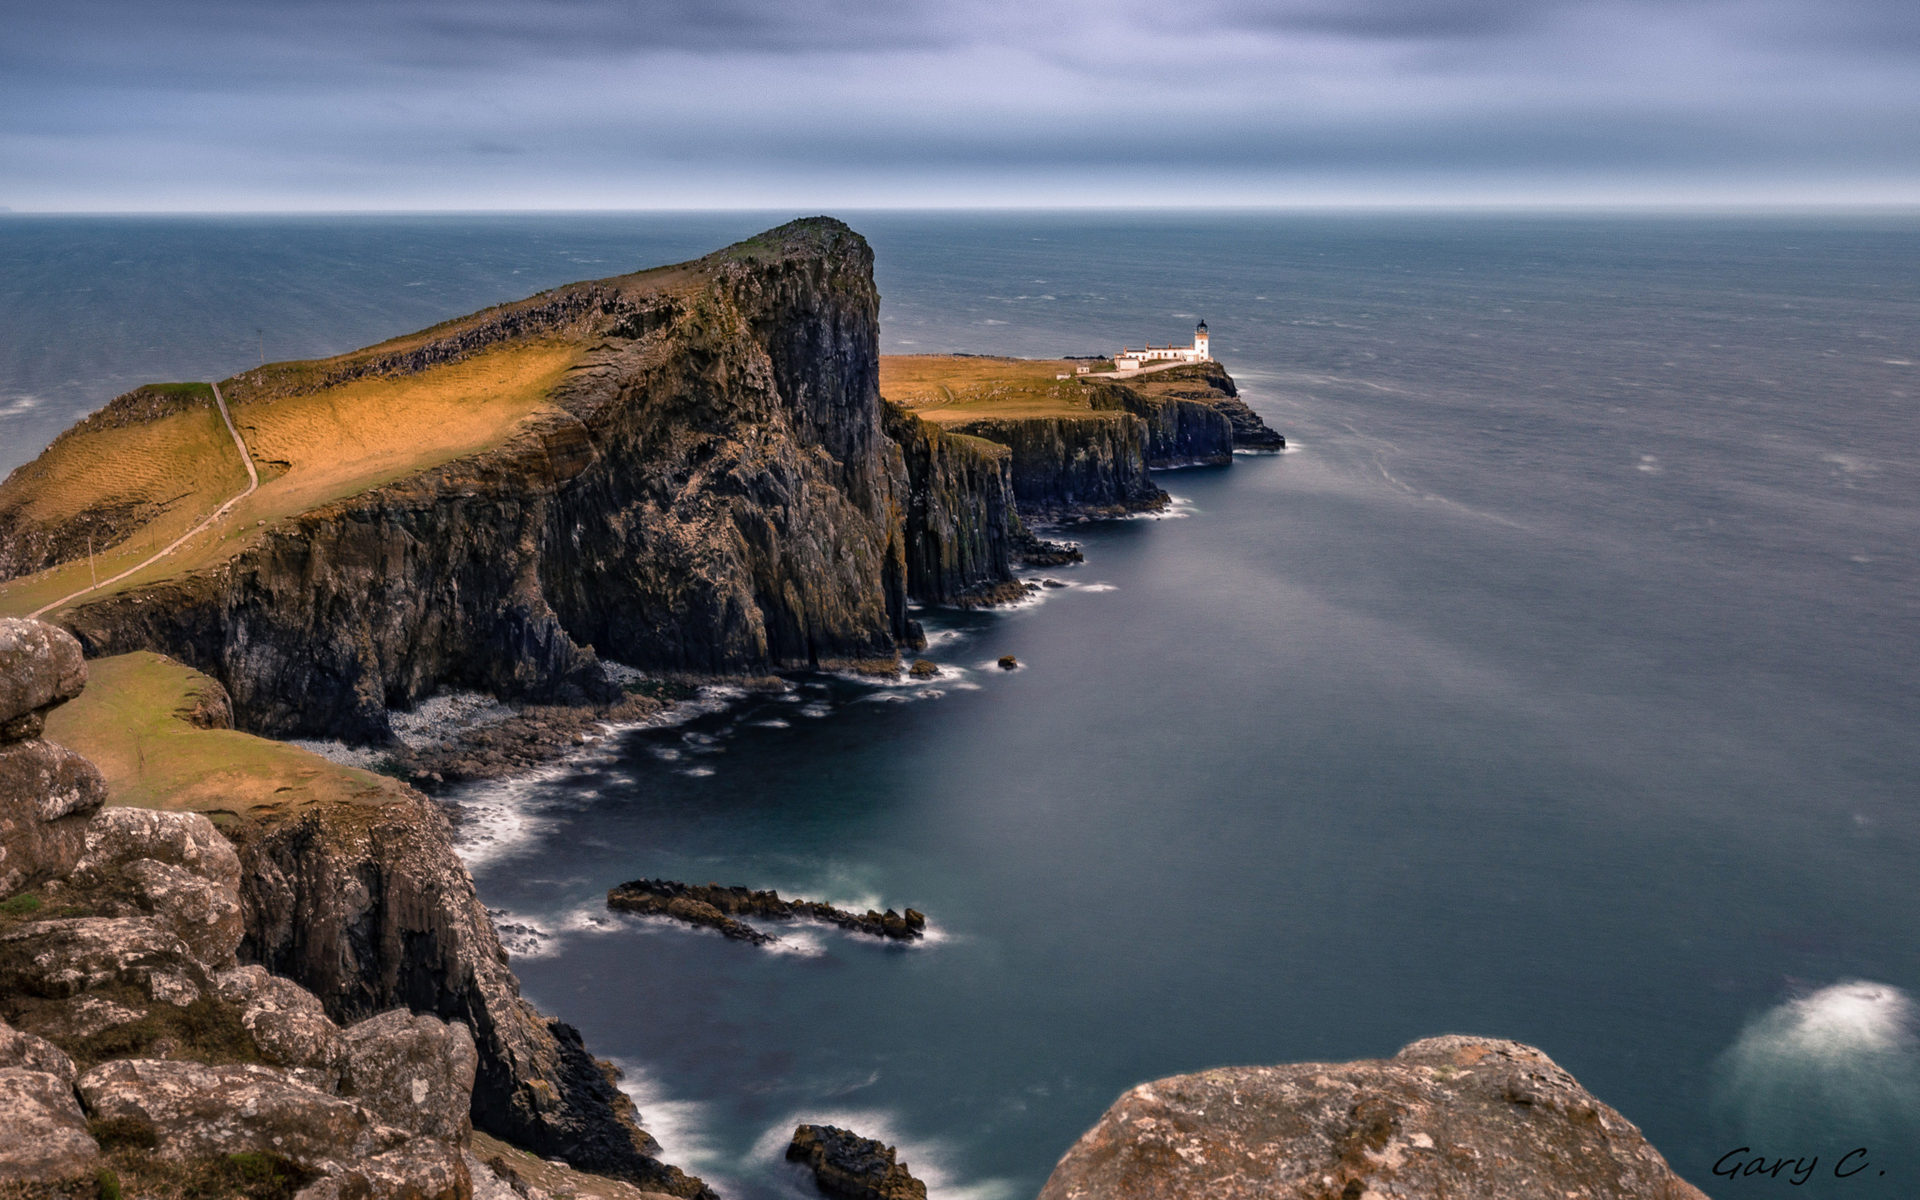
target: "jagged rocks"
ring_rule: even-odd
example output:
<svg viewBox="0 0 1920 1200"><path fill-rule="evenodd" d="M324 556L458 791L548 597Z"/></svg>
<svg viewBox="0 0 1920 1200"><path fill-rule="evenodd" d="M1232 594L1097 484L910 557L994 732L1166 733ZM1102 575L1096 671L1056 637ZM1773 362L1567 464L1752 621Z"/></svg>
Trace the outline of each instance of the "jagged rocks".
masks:
<svg viewBox="0 0 1920 1200"><path fill-rule="evenodd" d="M346 1055L342 1091L378 1112L384 1120L412 1132L452 1142L462 1142L471 1131L470 1106L478 1058L468 1027L396 1009L353 1025L344 1032Z"/></svg>
<svg viewBox="0 0 1920 1200"><path fill-rule="evenodd" d="M948 432L978 437L1009 447L1015 496L1022 514L1050 520L1071 520L1156 510L1169 504L1169 497L1149 478L1147 457L1149 430L1146 422L1127 412L1103 412L1069 417L983 418L956 424Z"/></svg>
<svg viewBox="0 0 1920 1200"><path fill-rule="evenodd" d="M293 1200L467 1200L474 1195L473 1181L464 1157L456 1146L426 1139L417 1139L398 1148L357 1163L340 1172L322 1178L297 1193Z"/></svg>
<svg viewBox="0 0 1920 1200"><path fill-rule="evenodd" d="M74 1096L71 1078L19 1067L0 1067L0 1182L11 1180L58 1180L90 1173L99 1158L99 1147L88 1131L87 1120Z"/></svg>
<svg viewBox="0 0 1920 1200"><path fill-rule="evenodd" d="M153 859L139 859L125 865L123 875L136 904L186 944L196 961L216 971L235 964L235 952L244 935L242 912L235 889L218 885L179 866Z"/></svg>
<svg viewBox="0 0 1920 1200"><path fill-rule="evenodd" d="M616 886L608 892L608 907L621 911L664 916L715 929L729 937L764 945L774 939L737 919L742 915L774 920L805 918L827 922L853 931L900 941L914 940L924 936L926 919L918 910L854 913L817 901L782 899L775 891L714 884L697 885L668 880L640 879Z"/></svg>
<svg viewBox="0 0 1920 1200"><path fill-rule="evenodd" d="M155 1000L183 1006L199 998L206 977L186 944L151 918L72 918L32 922L0 935L0 992L15 991L38 997L63 998L118 984L140 988Z"/></svg>
<svg viewBox="0 0 1920 1200"><path fill-rule="evenodd" d="M86 885L124 865L145 858L174 865L210 881L227 891L240 888L241 864L233 844L217 830L210 820L200 813L164 811L129 807L114 807L103 810L87 825L84 856L74 871L78 883Z"/></svg>
<svg viewBox="0 0 1920 1200"><path fill-rule="evenodd" d="M1221 1069L1146 1083L1124 1094L1058 1164L1038 1200L1159 1200L1173 1196L1205 1196L1212 1200L1349 1200L1377 1196L1471 1196L1479 1200L1534 1200L1548 1196L1578 1196L1588 1200L1706 1200L1698 1190L1678 1178L1632 1124L1588 1093L1541 1051L1519 1043L1449 1035L1413 1043L1388 1060Z"/></svg>
<svg viewBox="0 0 1920 1200"><path fill-rule="evenodd" d="M823 1193L844 1200L926 1200L926 1186L910 1174L907 1163L897 1162L895 1149L880 1142L834 1126L804 1124L797 1127L784 1157L808 1165Z"/></svg>
<svg viewBox="0 0 1920 1200"><path fill-rule="evenodd" d="M16 1030L0 1020L0 1069L19 1069L52 1075L71 1084L76 1074L72 1060L54 1044L42 1038Z"/></svg>
<svg viewBox="0 0 1920 1200"><path fill-rule="evenodd" d="M348 1052L346 1040L317 997L292 982L271 975L258 966L246 966L216 976L215 987L222 999L241 1008L240 1020L263 1059L268 1063L310 1072L330 1090L338 1086L347 1064Z"/></svg>
<svg viewBox="0 0 1920 1200"><path fill-rule="evenodd" d="M86 668L80 645L69 633L33 619L0 618L0 743L37 738L43 729L45 712L81 693L86 682Z"/></svg>
<svg viewBox="0 0 1920 1200"><path fill-rule="evenodd" d="M82 854L87 821L106 799L106 783L90 762L59 745L36 739L0 745L0 898L69 872Z"/></svg>
<svg viewBox="0 0 1920 1200"><path fill-rule="evenodd" d="M381 1123L365 1107L296 1082L280 1071L253 1065L208 1066L196 1063L155 1060L119 1060L101 1064L81 1076L76 1087L93 1118L150 1141L159 1156L179 1162L243 1152L276 1154L311 1172L337 1172L401 1144L408 1138L404 1131Z"/></svg>

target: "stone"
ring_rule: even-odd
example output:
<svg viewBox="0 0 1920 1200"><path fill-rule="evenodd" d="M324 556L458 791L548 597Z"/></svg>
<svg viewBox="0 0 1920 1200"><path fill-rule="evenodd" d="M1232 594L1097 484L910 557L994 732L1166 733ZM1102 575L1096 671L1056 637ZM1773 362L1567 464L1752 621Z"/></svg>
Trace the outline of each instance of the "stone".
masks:
<svg viewBox="0 0 1920 1200"><path fill-rule="evenodd" d="M997 664L1001 669L1010 671L1017 669L1020 665L1016 656L1009 654L998 657Z"/></svg>
<svg viewBox="0 0 1920 1200"><path fill-rule="evenodd" d="M475 1191L468 1165L457 1148L436 1139L416 1138L393 1150L358 1163L341 1172L324 1177L296 1193L294 1200L471 1200Z"/></svg>
<svg viewBox="0 0 1920 1200"><path fill-rule="evenodd" d="M232 965L246 928L237 893L174 864L151 859L139 859L125 865L122 871L141 907L152 913L160 925L180 938L202 965L216 970Z"/></svg>
<svg viewBox="0 0 1920 1200"><path fill-rule="evenodd" d="M1706 1200L1702 1193L1678 1177L1632 1124L1588 1093L1543 1052L1517 1042L1448 1035L1415 1042L1388 1060L1219 1069L1142 1084L1123 1095L1061 1159L1038 1200L1156 1200L1171 1196L1205 1196L1212 1200L1324 1200L1328 1198L1470 1196L1480 1200L1532 1200L1573 1195L1586 1200Z"/></svg>
<svg viewBox="0 0 1920 1200"><path fill-rule="evenodd" d="M237 893L241 883L241 866L234 847L203 814L117 806L101 810L86 828L84 856L75 868L76 882L87 884L115 874L115 869L143 858L176 866L206 880L227 891Z"/></svg>
<svg viewBox="0 0 1920 1200"><path fill-rule="evenodd" d="M20 1069L52 1075L64 1081L70 1085L75 1077L75 1068L70 1058L56 1046L43 1038L19 1031L0 1020L0 1069Z"/></svg>
<svg viewBox="0 0 1920 1200"><path fill-rule="evenodd" d="M183 1006L198 998L203 973L185 943L150 917L129 918L69 918L29 923L0 936L0 991L16 991L51 998L63 998L115 984L142 987L154 999Z"/></svg>
<svg viewBox="0 0 1920 1200"><path fill-rule="evenodd" d="M339 1027L328 1017L319 999L292 981L270 975L257 966L241 970L259 973L241 999L229 1001L241 1005L241 1024L247 1029L263 1059L272 1064L311 1071L327 1091L338 1087L347 1062L347 1044ZM224 999L235 994L230 971L215 978L215 990Z"/></svg>
<svg viewBox="0 0 1920 1200"><path fill-rule="evenodd" d="M147 1009L128 1006L102 996L82 995L57 1008L53 1013L40 1015L35 1025L42 1035L71 1040L85 1039L108 1029L136 1021L147 1015Z"/></svg>
<svg viewBox="0 0 1920 1200"><path fill-rule="evenodd" d="M107 790L103 776L88 760L68 749L46 741L30 740L0 745L0 896L9 895L43 881L64 877L72 871L84 851L86 826L89 818L106 802Z"/></svg>
<svg viewBox="0 0 1920 1200"><path fill-rule="evenodd" d="M304 1085L271 1068L249 1064L218 1066L150 1059L108 1061L82 1074L76 1085L87 1110L95 1118L152 1135L157 1155L172 1161L185 1161L245 1152L278 1154L306 1170L337 1173L405 1142L406 1133L380 1122L368 1108Z"/></svg>
<svg viewBox="0 0 1920 1200"><path fill-rule="evenodd" d="M11 1180L56 1181L92 1173L100 1157L100 1149L89 1133L86 1118L75 1100L70 1077L18 1067L0 1067L0 1182Z"/></svg>
<svg viewBox="0 0 1920 1200"><path fill-rule="evenodd" d="M78 641L66 631L34 619L0 618L0 742L39 737L46 711L79 695L87 679L85 659Z"/></svg>
<svg viewBox="0 0 1920 1200"><path fill-rule="evenodd" d="M433 1017L396 1009L364 1020L345 1030L346 1059L342 1091L379 1113L385 1121L410 1131L454 1142L464 1142L471 1132L470 1113L478 1056L470 1030L463 1024L450 1024Z"/></svg>
<svg viewBox="0 0 1920 1200"><path fill-rule="evenodd" d="M926 1185L909 1174L908 1165L897 1161L895 1148L834 1126L803 1124L797 1127L784 1157L808 1166L823 1193L846 1200L926 1200Z"/></svg>

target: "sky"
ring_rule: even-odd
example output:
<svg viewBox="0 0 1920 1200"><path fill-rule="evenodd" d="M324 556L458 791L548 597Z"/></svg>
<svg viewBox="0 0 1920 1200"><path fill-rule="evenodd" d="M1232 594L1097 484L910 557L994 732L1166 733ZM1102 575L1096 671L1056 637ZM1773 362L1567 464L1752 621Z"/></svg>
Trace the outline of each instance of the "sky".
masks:
<svg viewBox="0 0 1920 1200"><path fill-rule="evenodd" d="M16 211L205 211L1179 205L1727 205L1920 203L1920 0L458 0L0 0L0 205Z"/></svg>

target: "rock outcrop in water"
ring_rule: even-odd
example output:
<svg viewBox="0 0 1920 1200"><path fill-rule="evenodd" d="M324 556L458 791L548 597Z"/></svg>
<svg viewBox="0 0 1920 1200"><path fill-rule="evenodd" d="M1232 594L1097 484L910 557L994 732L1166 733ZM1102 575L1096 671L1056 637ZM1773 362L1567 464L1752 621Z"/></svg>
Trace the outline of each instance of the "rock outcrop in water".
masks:
<svg viewBox="0 0 1920 1200"><path fill-rule="evenodd" d="M1706 1200L1701 1192L1677 1177L1632 1124L1594 1097L1538 1049L1514 1042L1447 1035L1410 1044L1391 1059L1213 1070L1146 1083L1124 1094L1060 1161L1038 1200L1156 1200L1189 1196L1220 1200L1360 1200L1393 1196L1525 1200L1569 1196L1590 1200Z"/></svg>
<svg viewBox="0 0 1920 1200"><path fill-rule="evenodd" d="M913 941L925 936L926 918L916 910L855 913L822 902L782 898L774 890L753 890L741 886L697 885L668 880L640 879L618 885L608 892L609 908L638 914L664 916L717 931L730 938L763 945L776 940L741 921L741 916L773 920L807 919L832 924L848 930L897 941Z"/></svg>
<svg viewBox="0 0 1920 1200"><path fill-rule="evenodd" d="M784 1156L787 1160L806 1164L823 1194L845 1200L926 1200L926 1185L911 1174L907 1164L897 1161L895 1148L835 1126L803 1124L797 1127Z"/></svg>

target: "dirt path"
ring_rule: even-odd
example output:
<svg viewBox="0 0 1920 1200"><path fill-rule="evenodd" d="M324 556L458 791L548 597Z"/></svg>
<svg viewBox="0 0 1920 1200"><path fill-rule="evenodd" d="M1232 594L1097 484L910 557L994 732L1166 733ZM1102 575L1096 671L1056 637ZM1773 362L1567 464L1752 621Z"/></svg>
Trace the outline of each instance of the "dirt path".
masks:
<svg viewBox="0 0 1920 1200"><path fill-rule="evenodd" d="M113 585L150 566L172 553L194 536L207 529L226 515L240 502L252 494L259 485L258 474L245 443L234 424L217 383L211 385L218 411L235 445L249 478L249 484L245 489L228 500L218 509L172 542L145 560L103 581L98 582L36 609L29 616L36 617L65 605L93 591Z"/></svg>

